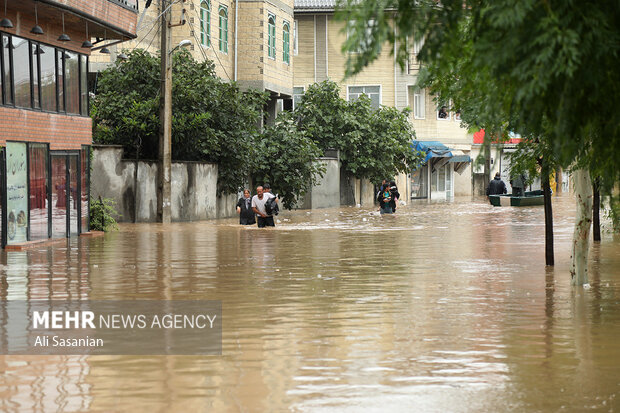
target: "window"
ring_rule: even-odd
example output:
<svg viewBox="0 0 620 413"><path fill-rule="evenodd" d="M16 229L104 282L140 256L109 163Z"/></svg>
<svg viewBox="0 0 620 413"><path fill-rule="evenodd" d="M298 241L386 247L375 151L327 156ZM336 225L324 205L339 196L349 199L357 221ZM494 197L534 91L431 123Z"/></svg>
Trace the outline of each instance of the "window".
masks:
<svg viewBox="0 0 620 413"><path fill-rule="evenodd" d="M450 112L450 104L446 102L440 102L437 109L437 120L450 120L451 117Z"/></svg>
<svg viewBox="0 0 620 413"><path fill-rule="evenodd" d="M380 107L381 102L380 95L380 86L349 86L348 91L348 100L353 101L359 98L363 94L367 95L370 98L372 107L376 109Z"/></svg>
<svg viewBox="0 0 620 413"><path fill-rule="evenodd" d="M31 97L30 60L29 51L29 43L27 39L17 37L13 37L13 67L23 68L23 70L15 70L13 74L14 78L14 89L15 105L21 107L28 108L32 106Z"/></svg>
<svg viewBox="0 0 620 413"><path fill-rule="evenodd" d="M276 58L275 39L276 35L275 22L275 16L270 14L269 13L268 20L268 57L274 59Z"/></svg>
<svg viewBox="0 0 620 413"><path fill-rule="evenodd" d="M41 91L41 108L45 111L57 111L56 92L56 78L55 55L54 56L55 51L53 47L44 45L39 46L40 69Z"/></svg>
<svg viewBox="0 0 620 413"><path fill-rule="evenodd" d="M8 105L23 108L88 116L88 102L87 79L88 56L4 33L0 33L0 91L0 104Z"/></svg>
<svg viewBox="0 0 620 413"><path fill-rule="evenodd" d="M13 93L11 75L12 60L11 51L11 37L7 35L2 35L2 51L1 55L2 59L2 73L1 73L3 89L3 100L4 104L11 105L13 104Z"/></svg>
<svg viewBox="0 0 620 413"><path fill-rule="evenodd" d="M210 0L208 1L201 1L200 8L200 34L201 44L205 46L211 46L211 40L210 31L211 27L210 23L211 13L211 9Z"/></svg>
<svg viewBox="0 0 620 413"><path fill-rule="evenodd" d="M295 110L295 109L300 102L305 92L305 88L303 87L293 87L293 110Z"/></svg>
<svg viewBox="0 0 620 413"><path fill-rule="evenodd" d="M293 38L293 53L295 57L298 53L298 21L296 20L294 21Z"/></svg>
<svg viewBox="0 0 620 413"><path fill-rule="evenodd" d="M425 119L425 89L416 89L414 93L413 106L414 119Z"/></svg>
<svg viewBox="0 0 620 413"><path fill-rule="evenodd" d="M227 8L224 6L220 6L219 11L219 50L224 53L228 53L228 17Z"/></svg>
<svg viewBox="0 0 620 413"><path fill-rule="evenodd" d="M66 108L67 113L76 114L80 114L80 102L79 65L78 54L73 52L65 51L64 56L64 60L65 76L64 76L66 92L65 94Z"/></svg>
<svg viewBox="0 0 620 413"><path fill-rule="evenodd" d="M283 38L283 61L288 64L290 64L290 28L289 23L285 21L283 25L283 30L282 34Z"/></svg>
<svg viewBox="0 0 620 413"><path fill-rule="evenodd" d="M373 38L373 32L377 23L372 19L367 21L365 29L365 36L361 38L354 37L354 28L356 24L356 21L352 20L348 22L347 27L347 41L352 38L354 38L350 41L353 41L355 46L355 51L352 53L361 53L369 49L371 43Z"/></svg>

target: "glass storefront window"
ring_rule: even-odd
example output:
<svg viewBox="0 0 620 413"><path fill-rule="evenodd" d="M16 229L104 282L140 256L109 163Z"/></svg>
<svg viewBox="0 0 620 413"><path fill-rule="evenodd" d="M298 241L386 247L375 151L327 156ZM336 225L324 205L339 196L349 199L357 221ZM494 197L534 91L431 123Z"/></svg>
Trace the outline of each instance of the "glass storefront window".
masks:
<svg viewBox="0 0 620 413"><path fill-rule="evenodd" d="M81 115L88 116L89 112L88 103L88 89L87 80L88 60L87 56L81 54L80 59L80 107Z"/></svg>
<svg viewBox="0 0 620 413"><path fill-rule="evenodd" d="M89 175L90 146L82 146L81 157L81 195L81 232L85 232L89 231L89 196L88 189Z"/></svg>
<svg viewBox="0 0 620 413"><path fill-rule="evenodd" d="M40 45L39 57L40 59L41 73L40 77L41 83L41 106L44 111L57 111L56 100L56 78L55 55L55 49L49 46Z"/></svg>
<svg viewBox="0 0 620 413"><path fill-rule="evenodd" d="M65 51L64 54L65 57L64 62L64 79L66 91L66 113L79 114L80 112L80 100L79 65L78 54L73 52Z"/></svg>
<svg viewBox="0 0 620 413"><path fill-rule="evenodd" d="M2 35L2 83L4 87L3 92L4 104L13 104L13 98L11 76L11 41L10 37L6 35Z"/></svg>
<svg viewBox="0 0 620 413"><path fill-rule="evenodd" d="M48 195L47 191L48 175L48 146L45 144L37 144L31 143L29 146L29 170L30 174L29 179L30 207L30 240L48 239Z"/></svg>
<svg viewBox="0 0 620 413"><path fill-rule="evenodd" d="M21 107L31 107L30 70L29 44L28 40L13 36L13 67L22 68L22 70L14 70L13 76L14 78L14 87L15 105Z"/></svg>
<svg viewBox="0 0 620 413"><path fill-rule="evenodd" d="M55 238L62 238L66 237L67 213L67 193L66 170L66 159L65 155L52 155L51 160L52 174L51 179L52 183L51 187L52 197L52 236Z"/></svg>
<svg viewBox="0 0 620 413"><path fill-rule="evenodd" d="M81 203L78 188L78 176L79 172L78 167L78 154L75 155L69 155L69 172L70 180L69 184L70 192L70 198L69 196L70 206L69 212L70 218L70 235L78 235L78 208Z"/></svg>
<svg viewBox="0 0 620 413"><path fill-rule="evenodd" d="M31 69L30 71L32 79L33 91L33 98L32 102L35 109L40 109L41 107L39 97L39 83L38 72L39 74L38 65L39 55L41 50L39 46L33 43L30 45L32 58L31 63Z"/></svg>
<svg viewBox="0 0 620 413"><path fill-rule="evenodd" d="M57 49L56 54L57 67L56 65L57 81L58 111L62 112L65 111L64 88L64 64L63 66L64 55L63 51Z"/></svg>

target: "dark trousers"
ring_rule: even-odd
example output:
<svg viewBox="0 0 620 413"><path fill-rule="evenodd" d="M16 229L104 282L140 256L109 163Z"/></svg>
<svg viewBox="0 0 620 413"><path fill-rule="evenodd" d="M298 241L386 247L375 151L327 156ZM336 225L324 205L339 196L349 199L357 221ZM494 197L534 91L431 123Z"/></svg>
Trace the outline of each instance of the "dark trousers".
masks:
<svg viewBox="0 0 620 413"><path fill-rule="evenodd" d="M275 227L273 216L268 216L264 218L260 216L256 216L258 227L261 228L268 226Z"/></svg>

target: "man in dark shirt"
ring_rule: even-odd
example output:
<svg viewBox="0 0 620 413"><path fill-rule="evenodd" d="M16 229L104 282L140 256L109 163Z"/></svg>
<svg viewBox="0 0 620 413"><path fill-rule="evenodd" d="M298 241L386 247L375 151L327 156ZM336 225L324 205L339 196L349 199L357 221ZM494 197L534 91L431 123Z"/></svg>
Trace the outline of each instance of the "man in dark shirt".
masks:
<svg viewBox="0 0 620 413"><path fill-rule="evenodd" d="M497 172L494 179L490 182L488 187L486 193L487 196L492 195L498 195L507 193L507 189L505 184L501 179L501 177L500 172Z"/></svg>

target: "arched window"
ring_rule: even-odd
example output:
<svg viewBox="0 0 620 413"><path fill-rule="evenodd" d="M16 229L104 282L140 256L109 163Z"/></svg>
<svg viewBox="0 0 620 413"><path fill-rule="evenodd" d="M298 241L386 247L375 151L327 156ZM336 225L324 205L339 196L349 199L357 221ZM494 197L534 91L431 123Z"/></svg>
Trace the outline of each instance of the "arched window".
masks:
<svg viewBox="0 0 620 413"><path fill-rule="evenodd" d="M228 17L227 8L224 6L220 6L219 11L219 50L224 53L228 53Z"/></svg>
<svg viewBox="0 0 620 413"><path fill-rule="evenodd" d="M275 16L270 14L269 13L268 20L268 57L273 59L277 58L276 57L275 39L276 35Z"/></svg>
<svg viewBox="0 0 620 413"><path fill-rule="evenodd" d="M282 32L283 40L283 61L288 64L290 64L290 27L289 23L285 21L283 25L283 34Z"/></svg>
<svg viewBox="0 0 620 413"><path fill-rule="evenodd" d="M210 0L205 1L201 1L200 8L200 22L201 44L209 47L211 45L210 28L211 28L210 21L211 15Z"/></svg>

